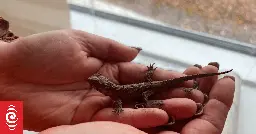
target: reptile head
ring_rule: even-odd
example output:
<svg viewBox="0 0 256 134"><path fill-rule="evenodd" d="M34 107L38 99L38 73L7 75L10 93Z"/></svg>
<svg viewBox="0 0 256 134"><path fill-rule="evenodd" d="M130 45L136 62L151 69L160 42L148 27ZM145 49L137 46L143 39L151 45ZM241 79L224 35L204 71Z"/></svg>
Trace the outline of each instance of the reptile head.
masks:
<svg viewBox="0 0 256 134"><path fill-rule="evenodd" d="M94 74L88 78L88 82L92 85L94 86L95 84L96 86L98 82L99 84L101 74L97 73L95 74Z"/></svg>
<svg viewBox="0 0 256 134"><path fill-rule="evenodd" d="M113 92L112 94L114 87L115 89L115 84L109 80L109 79L102 75L98 73L97 73L93 75L88 78L88 81L91 86L98 91L107 96L112 96Z"/></svg>

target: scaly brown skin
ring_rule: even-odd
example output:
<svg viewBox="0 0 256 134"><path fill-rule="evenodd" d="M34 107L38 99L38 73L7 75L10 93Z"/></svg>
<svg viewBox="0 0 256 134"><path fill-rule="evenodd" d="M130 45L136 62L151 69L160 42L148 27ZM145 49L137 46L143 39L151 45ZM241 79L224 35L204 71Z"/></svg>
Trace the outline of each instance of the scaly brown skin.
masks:
<svg viewBox="0 0 256 134"><path fill-rule="evenodd" d="M153 81L152 79L153 73L157 69L153 67L154 63L149 65L145 77L145 82L122 85L115 84L114 82L113 82L108 78L104 76L99 73L97 73L88 78L88 82L90 83L93 88L107 96L111 97L113 101L113 112L117 114L119 114L124 111L122 108L123 103L131 102L133 101L138 103L135 106L135 108L143 107L144 108L159 108L164 104L162 100L149 100L149 97L157 93L158 92L164 92L163 88L164 89L168 90L171 88L173 88L179 84L189 80L194 80L199 78L203 78L207 77L214 76L231 72L232 70L216 73L197 74L176 78L159 81ZM197 104L198 110L195 115L196 116L201 115L203 112L203 104ZM191 93L192 90L197 88L198 85L192 87L194 88L186 88L182 89L188 94L192 94ZM175 123L175 119L172 115L166 125L171 125Z"/></svg>
<svg viewBox="0 0 256 134"><path fill-rule="evenodd" d="M193 80L195 79L213 76L228 73L232 71L232 68L231 70L218 73L198 74L187 76L171 79L159 81L153 81L152 78L153 73L156 68L153 67L154 64L150 65L146 74L146 82L136 83L132 84L120 85L116 84L106 77L98 73L95 74L88 78L88 82L97 90L107 96L110 96L114 101L114 112L118 114L123 111L122 108L122 104L123 102L134 101L144 101L145 108L146 107L150 107L161 106L163 101L159 100L149 100L148 98L154 94L158 92L163 92L165 91L160 89L169 89L177 86L177 85L189 80ZM191 88L185 88L184 91L188 93L190 93L193 88L197 88L198 87L195 87Z"/></svg>

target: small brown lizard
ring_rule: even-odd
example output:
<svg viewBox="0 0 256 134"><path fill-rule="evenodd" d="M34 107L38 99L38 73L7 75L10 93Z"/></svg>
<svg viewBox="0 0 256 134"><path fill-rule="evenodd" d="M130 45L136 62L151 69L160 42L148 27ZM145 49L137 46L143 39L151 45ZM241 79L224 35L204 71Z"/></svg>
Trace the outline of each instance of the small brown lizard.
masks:
<svg viewBox="0 0 256 134"><path fill-rule="evenodd" d="M122 103L127 101L138 102L143 102L135 106L137 109L141 104L141 106L146 107L153 107L157 106L158 107L162 105L164 101L160 100L149 100L150 96L157 93L158 92L162 92L164 91L160 89L168 89L173 87L177 84L181 84L181 83L189 80L193 80L199 78L207 77L217 75L228 73L232 71L233 69L226 71L218 73L199 74L191 75L186 76L182 77L159 81L153 81L152 78L154 72L156 68L153 67L154 64L150 64L147 71L145 79L146 79L145 82L131 84L121 85L116 84L113 82L108 78L104 76L99 73L97 73L88 78L88 81L91 85L94 88L98 91L111 98L114 102L113 112L118 114L122 112L123 111L122 107ZM192 88L186 88L183 90L189 93L193 89L197 89L197 85Z"/></svg>

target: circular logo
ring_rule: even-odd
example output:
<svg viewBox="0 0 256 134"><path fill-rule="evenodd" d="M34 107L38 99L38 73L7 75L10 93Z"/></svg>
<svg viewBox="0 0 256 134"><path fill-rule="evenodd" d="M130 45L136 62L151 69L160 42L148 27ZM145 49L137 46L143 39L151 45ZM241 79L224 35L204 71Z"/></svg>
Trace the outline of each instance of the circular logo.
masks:
<svg viewBox="0 0 256 134"><path fill-rule="evenodd" d="M16 125L17 127L16 121L17 123L18 119L16 116L17 111L16 110L14 105L9 105L8 110L7 108L6 119L6 123L10 130L15 130Z"/></svg>

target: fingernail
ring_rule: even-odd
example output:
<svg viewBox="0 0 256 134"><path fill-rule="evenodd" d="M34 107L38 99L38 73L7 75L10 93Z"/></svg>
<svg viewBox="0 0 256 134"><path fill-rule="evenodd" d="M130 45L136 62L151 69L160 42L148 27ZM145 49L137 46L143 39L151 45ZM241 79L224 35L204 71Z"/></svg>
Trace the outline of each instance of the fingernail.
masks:
<svg viewBox="0 0 256 134"><path fill-rule="evenodd" d="M137 49L139 52L143 49L140 47L134 47L132 45L131 48Z"/></svg>
<svg viewBox="0 0 256 134"><path fill-rule="evenodd" d="M207 65L211 65L217 67L219 70L219 63L217 62L211 62Z"/></svg>
<svg viewBox="0 0 256 134"><path fill-rule="evenodd" d="M197 111L196 111L195 115L199 115L203 114L203 105L200 103L196 103L197 107Z"/></svg>
<svg viewBox="0 0 256 134"><path fill-rule="evenodd" d="M171 125L175 124L175 118L172 116L171 116L168 121L167 125Z"/></svg>
<svg viewBox="0 0 256 134"><path fill-rule="evenodd" d="M229 78L233 80L234 81L235 81L235 77L233 76L224 76L224 78Z"/></svg>
<svg viewBox="0 0 256 134"><path fill-rule="evenodd" d="M194 66L199 68L200 70L202 67L202 66L198 64L195 64Z"/></svg>
<svg viewBox="0 0 256 134"><path fill-rule="evenodd" d="M204 93L204 99L203 106L206 105L206 104L209 100L209 96L208 95Z"/></svg>
<svg viewBox="0 0 256 134"><path fill-rule="evenodd" d="M174 116L170 116L172 117L169 117L169 119L167 123L162 125L161 124L161 128L166 128L164 127L168 128L174 124L175 124L176 121L175 120Z"/></svg>

